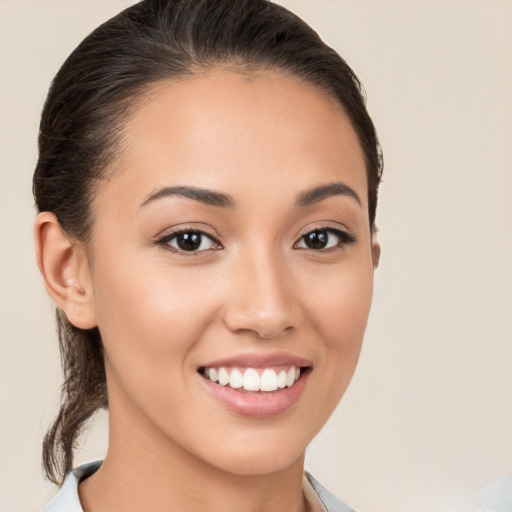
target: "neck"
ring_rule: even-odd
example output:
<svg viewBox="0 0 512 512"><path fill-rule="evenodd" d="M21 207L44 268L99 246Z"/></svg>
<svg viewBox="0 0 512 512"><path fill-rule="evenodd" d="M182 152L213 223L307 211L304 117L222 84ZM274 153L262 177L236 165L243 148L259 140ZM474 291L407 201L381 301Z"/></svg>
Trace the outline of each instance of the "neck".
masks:
<svg viewBox="0 0 512 512"><path fill-rule="evenodd" d="M227 471L212 465L173 442L159 430L134 420L118 422L112 409L110 415L109 450L102 465L96 473L80 484L79 493L84 512L133 512L142 510L164 512L191 510L198 512L278 512L303 512L305 508L302 486L304 456L302 455L288 467L267 473L251 474Z"/></svg>

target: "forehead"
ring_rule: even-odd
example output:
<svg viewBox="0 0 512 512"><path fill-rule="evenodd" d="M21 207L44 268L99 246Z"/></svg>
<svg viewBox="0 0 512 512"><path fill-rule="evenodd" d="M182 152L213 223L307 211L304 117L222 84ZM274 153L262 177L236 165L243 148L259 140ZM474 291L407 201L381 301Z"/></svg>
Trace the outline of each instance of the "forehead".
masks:
<svg viewBox="0 0 512 512"><path fill-rule="evenodd" d="M123 199L139 205L142 198L157 187L185 184L217 189L236 196L262 193L266 182L267 189L298 190L331 181L344 181L358 192L366 208L366 174L363 154L357 137L341 107L334 100L318 89L294 77L274 72L246 75L230 71L217 71L179 81L167 81L158 84L141 100L135 112L126 123L121 150L113 165L114 177L105 187L116 186L118 196L122 188Z"/></svg>

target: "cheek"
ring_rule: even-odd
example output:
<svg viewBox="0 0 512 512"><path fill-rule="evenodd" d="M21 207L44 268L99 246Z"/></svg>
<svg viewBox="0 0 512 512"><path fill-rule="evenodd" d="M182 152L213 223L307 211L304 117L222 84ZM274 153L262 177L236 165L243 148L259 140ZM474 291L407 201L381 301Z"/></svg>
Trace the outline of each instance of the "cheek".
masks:
<svg viewBox="0 0 512 512"><path fill-rule="evenodd" d="M321 280L321 286L309 286L309 301L315 312L312 316L315 327L321 332L322 337L331 348L337 350L349 349L351 345L360 345L366 325L371 304L373 289L373 270L370 264L357 264L335 269Z"/></svg>
<svg viewBox="0 0 512 512"><path fill-rule="evenodd" d="M168 354L170 343L176 356L187 351L194 337L194 331L200 328L193 312L201 309L201 302L205 300L198 280L179 279L179 274L171 275L163 265L147 264L145 255L138 258L112 258L96 261L94 271L94 299L98 322L106 353L111 362L123 369L135 364L142 370L144 366L155 369L163 363L163 356Z"/></svg>
<svg viewBox="0 0 512 512"><path fill-rule="evenodd" d="M111 258L96 262L94 276L96 282L95 293L95 304L98 311L98 325L103 341L108 382L110 410L112 416L130 418L133 424L138 424L136 418L145 418L156 424L169 426L175 422L174 414L184 414L188 404L183 397L188 395L186 391L195 389L193 380L196 374L191 355L201 339L201 334L212 315L213 307L212 291L197 274L182 269L172 272L168 265L153 261L149 262L150 255L116 262Z"/></svg>
<svg viewBox="0 0 512 512"><path fill-rule="evenodd" d="M371 304L373 288L373 268L370 262L362 260L354 260L356 264L334 269L331 274L322 279L322 287L310 285L309 290L310 318L311 326L321 343L319 343L319 362L321 369L322 384L328 389L325 395L334 407L345 391L353 375L359 356Z"/></svg>
<svg viewBox="0 0 512 512"><path fill-rule="evenodd" d="M170 335L166 321L174 320L184 323L204 297L204 281L196 269L188 269L184 266L173 270L167 261L164 254L157 254L157 248L142 249L135 247L128 247L124 250L116 250L115 243L109 247L102 249L101 254L94 259L93 279L94 299L98 322L106 328L112 324L113 332L131 331L139 327L153 331L165 330L162 334Z"/></svg>
<svg viewBox="0 0 512 512"><path fill-rule="evenodd" d="M181 375L187 382L195 373L195 363L190 356L202 339L202 335L215 318L222 303L222 274L202 266L170 265L167 253L159 253L152 249L137 251L132 248L115 252L122 244L112 244L95 259L93 276L94 298L99 328L104 344L106 361L123 387L149 388L155 393L159 381L165 390L177 381L176 376ZM109 258L101 258L106 254Z"/></svg>

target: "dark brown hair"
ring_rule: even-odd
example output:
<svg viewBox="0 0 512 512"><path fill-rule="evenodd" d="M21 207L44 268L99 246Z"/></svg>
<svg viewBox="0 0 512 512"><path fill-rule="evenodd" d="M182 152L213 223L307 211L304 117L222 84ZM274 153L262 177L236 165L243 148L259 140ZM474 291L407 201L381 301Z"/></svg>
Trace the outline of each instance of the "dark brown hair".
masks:
<svg viewBox="0 0 512 512"><path fill-rule="evenodd" d="M246 73L260 68L290 73L325 92L344 109L359 139L366 161L370 226L373 231L382 166L381 153L374 126L367 112L361 84L355 74L343 59L320 39L316 32L291 12L266 0L145 0L122 12L93 31L70 55L53 80L42 114L39 138L39 158L33 180L33 192L38 210L54 212L68 237L88 243L94 221L90 206L90 199L120 148L124 126L129 115L152 86L161 81L190 76L221 65ZM43 466L48 478L55 483L61 483L67 471L72 468L75 445L83 426L98 409L108 407L101 337L98 329L82 330L70 324L62 311L57 310L57 319L64 380L59 413L43 441Z"/></svg>

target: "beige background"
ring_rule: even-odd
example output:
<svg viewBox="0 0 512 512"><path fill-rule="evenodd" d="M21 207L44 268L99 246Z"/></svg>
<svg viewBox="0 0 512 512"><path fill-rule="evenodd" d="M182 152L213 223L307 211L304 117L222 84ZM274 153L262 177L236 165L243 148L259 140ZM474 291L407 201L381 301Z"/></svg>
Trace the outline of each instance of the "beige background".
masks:
<svg viewBox="0 0 512 512"><path fill-rule="evenodd" d="M465 512L476 510L472 502L479 487L512 468L512 1L494 0L300 0L282 1L311 23L349 61L364 82L369 96L369 107L379 131L386 158L385 181L382 187L379 220L383 259L377 274L374 305L358 372L341 406L308 451L308 467L323 484L363 512ZM40 443L44 430L55 411L60 380L58 355L50 304L36 271L30 234L33 217L30 183L35 160L38 117L51 78L70 51L95 26L130 3L126 0L0 0L0 419L0 512L39 510L56 490L43 482L40 467ZM101 457L105 449L105 416L99 419L77 462Z"/></svg>

